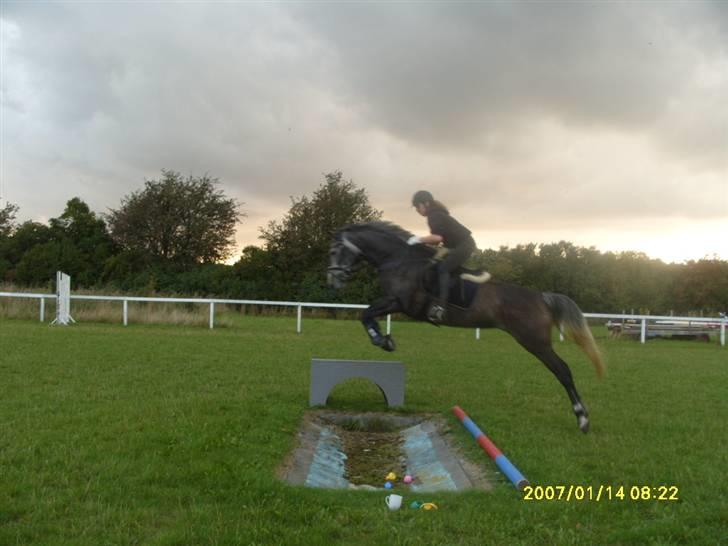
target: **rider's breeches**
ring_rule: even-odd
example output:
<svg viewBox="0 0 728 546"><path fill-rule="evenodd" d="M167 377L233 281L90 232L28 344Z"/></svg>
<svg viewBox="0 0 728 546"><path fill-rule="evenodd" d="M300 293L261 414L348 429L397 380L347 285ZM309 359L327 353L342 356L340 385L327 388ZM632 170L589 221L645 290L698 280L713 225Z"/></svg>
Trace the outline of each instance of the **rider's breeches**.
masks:
<svg viewBox="0 0 728 546"><path fill-rule="evenodd" d="M473 238L469 238L450 250L438 267L439 285L439 298L444 302L448 300L450 274L467 260L476 248Z"/></svg>

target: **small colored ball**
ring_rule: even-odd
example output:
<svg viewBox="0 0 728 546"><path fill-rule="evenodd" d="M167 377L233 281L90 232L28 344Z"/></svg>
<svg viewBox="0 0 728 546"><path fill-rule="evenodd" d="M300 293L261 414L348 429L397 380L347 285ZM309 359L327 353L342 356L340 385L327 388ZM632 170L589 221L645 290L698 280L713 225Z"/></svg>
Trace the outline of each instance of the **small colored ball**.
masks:
<svg viewBox="0 0 728 546"><path fill-rule="evenodd" d="M406 484L410 484L413 480L412 476L410 475L405 475L403 479L403 482Z"/></svg>
<svg viewBox="0 0 728 546"><path fill-rule="evenodd" d="M392 483L388 481L384 484L385 489L391 489L392 487Z"/></svg>

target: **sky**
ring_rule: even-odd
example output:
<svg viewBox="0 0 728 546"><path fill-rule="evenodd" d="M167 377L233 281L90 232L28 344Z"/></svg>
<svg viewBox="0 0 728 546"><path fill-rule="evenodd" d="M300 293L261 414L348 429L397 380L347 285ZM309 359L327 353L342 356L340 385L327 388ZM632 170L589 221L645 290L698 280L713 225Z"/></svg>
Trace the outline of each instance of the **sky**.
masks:
<svg viewBox="0 0 728 546"><path fill-rule="evenodd" d="M79 196L98 214L118 207L126 196L161 176L162 169L219 179L222 192L242 203L236 243L261 245L259 228L283 218L295 197L309 196L324 182L324 174L338 170L368 193L370 203L388 219L417 234L427 234L426 222L409 206L412 193L424 188L449 207L454 217L471 229L480 249L564 240L603 251L637 251L670 263L707 258L728 259L728 2L675 1L595 2L245 2L99 1L53 2L0 0L0 207L8 201L19 206L18 220L46 221L61 214L68 199Z"/></svg>

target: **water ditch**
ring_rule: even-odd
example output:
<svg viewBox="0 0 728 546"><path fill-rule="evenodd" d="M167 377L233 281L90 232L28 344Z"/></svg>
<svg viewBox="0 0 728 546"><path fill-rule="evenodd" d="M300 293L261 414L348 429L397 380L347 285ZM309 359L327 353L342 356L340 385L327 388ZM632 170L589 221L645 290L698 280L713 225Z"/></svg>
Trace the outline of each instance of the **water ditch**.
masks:
<svg viewBox="0 0 728 546"><path fill-rule="evenodd" d="M448 425L440 416L427 414L355 413L325 410L306 412L297 436L297 445L279 470L279 478L291 484L318 488L384 490L385 475L394 471L398 476L411 475L414 479L408 487L413 491L457 491L475 488L488 490L493 487L482 466L468 461L448 440Z"/></svg>

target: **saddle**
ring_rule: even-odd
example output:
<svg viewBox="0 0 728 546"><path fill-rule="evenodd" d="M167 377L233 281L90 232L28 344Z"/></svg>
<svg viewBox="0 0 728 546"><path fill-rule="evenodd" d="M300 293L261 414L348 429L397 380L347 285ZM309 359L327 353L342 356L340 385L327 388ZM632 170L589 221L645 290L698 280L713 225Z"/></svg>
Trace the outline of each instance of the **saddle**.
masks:
<svg viewBox="0 0 728 546"><path fill-rule="evenodd" d="M463 309L467 309L471 306L480 285L490 280L491 275L485 271L468 269L469 268L459 267L450 275L450 284L447 304L453 306ZM438 261L434 261L426 268L423 279L424 289L433 299L437 297L439 289Z"/></svg>

